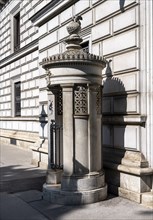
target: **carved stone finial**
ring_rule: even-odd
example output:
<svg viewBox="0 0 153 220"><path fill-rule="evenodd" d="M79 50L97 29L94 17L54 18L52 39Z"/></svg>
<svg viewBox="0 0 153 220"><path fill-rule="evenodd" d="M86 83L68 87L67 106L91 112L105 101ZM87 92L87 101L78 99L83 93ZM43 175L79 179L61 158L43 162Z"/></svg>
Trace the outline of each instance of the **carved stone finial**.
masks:
<svg viewBox="0 0 153 220"><path fill-rule="evenodd" d="M82 42L82 38L78 35L81 29L81 24L80 20L82 20L82 18L79 14L79 16L76 16L72 19L74 20L70 22L67 27L67 30L70 35L65 41L67 44L66 48L69 50L80 49L81 49L80 43Z"/></svg>
<svg viewBox="0 0 153 220"><path fill-rule="evenodd" d="M70 35L74 34L78 35L79 31L80 33L81 28L81 24L80 20L82 20L82 18L79 14L79 16L76 16L74 17L72 22L69 22L71 23L67 26L67 30Z"/></svg>

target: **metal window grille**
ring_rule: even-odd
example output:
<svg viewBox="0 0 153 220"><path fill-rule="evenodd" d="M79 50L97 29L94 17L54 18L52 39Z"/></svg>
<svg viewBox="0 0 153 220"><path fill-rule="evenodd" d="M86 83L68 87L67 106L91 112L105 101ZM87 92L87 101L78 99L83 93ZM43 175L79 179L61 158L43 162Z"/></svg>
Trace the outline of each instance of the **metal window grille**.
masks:
<svg viewBox="0 0 153 220"><path fill-rule="evenodd" d="M15 96L15 116L21 116L21 82L17 82L14 84Z"/></svg>
<svg viewBox="0 0 153 220"><path fill-rule="evenodd" d="M19 13L15 15L14 18L14 51L17 51L20 47L20 13Z"/></svg>
<svg viewBox="0 0 153 220"><path fill-rule="evenodd" d="M83 50L84 51L88 53L89 53L89 41L87 41L83 43L82 42L81 46Z"/></svg>

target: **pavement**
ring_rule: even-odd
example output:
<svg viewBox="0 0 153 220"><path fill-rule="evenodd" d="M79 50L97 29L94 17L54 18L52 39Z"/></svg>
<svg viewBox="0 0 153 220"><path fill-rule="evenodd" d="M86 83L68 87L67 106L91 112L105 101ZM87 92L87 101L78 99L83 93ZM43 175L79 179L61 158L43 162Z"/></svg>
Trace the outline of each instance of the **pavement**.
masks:
<svg viewBox="0 0 153 220"><path fill-rule="evenodd" d="M42 192L40 188L40 183L42 181L42 175L44 177L46 171L31 165L31 153L20 149L15 146L9 145L0 144L0 212L0 220L89 220L148 220L153 220L153 210L136 203L123 198L112 195L108 195L107 200L92 204L79 206L67 206L50 203L42 199ZM39 183L38 185L34 181L38 181ZM3 187L6 183L7 187ZM39 181L39 177L41 181Z"/></svg>
<svg viewBox="0 0 153 220"><path fill-rule="evenodd" d="M46 178L46 170L42 169L31 164L32 155L32 151L27 151L19 148L14 145L2 144L0 144L0 192L4 192L4 191L12 193L15 192L36 189L41 190Z"/></svg>

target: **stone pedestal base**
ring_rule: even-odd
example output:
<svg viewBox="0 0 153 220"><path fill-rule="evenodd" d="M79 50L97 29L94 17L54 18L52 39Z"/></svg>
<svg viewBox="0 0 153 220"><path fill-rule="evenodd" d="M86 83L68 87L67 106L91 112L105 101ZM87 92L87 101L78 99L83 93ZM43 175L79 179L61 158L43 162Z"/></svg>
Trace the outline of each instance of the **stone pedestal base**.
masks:
<svg viewBox="0 0 153 220"><path fill-rule="evenodd" d="M57 184L61 183L61 178L63 171L64 170L57 170L55 171L51 169L48 169L46 175L46 184Z"/></svg>
<svg viewBox="0 0 153 220"><path fill-rule="evenodd" d="M107 198L107 186L105 185L104 187L97 189L86 191L65 191L61 190L61 185L50 185L44 184L43 187L43 199L48 201L52 203L60 204L65 205L80 205L93 203L101 201Z"/></svg>
<svg viewBox="0 0 153 220"><path fill-rule="evenodd" d="M141 200L142 204L143 205L152 209L153 211L153 192L145 192L147 193L143 193L142 196Z"/></svg>
<svg viewBox="0 0 153 220"><path fill-rule="evenodd" d="M67 205L77 205L93 203L101 201L107 198L107 186L105 183L104 178L104 174L101 172L95 172L82 176L73 175L71 176L63 176L60 184L53 185L49 184L44 184L43 189L43 196L44 200L46 200L52 203L62 204Z"/></svg>
<svg viewBox="0 0 153 220"><path fill-rule="evenodd" d="M152 192L151 191L152 187L152 183L153 169L149 167L147 160L145 158L141 152L135 152L116 149L111 149L105 148L104 151L104 165L106 177L106 181L108 185L108 190L109 192L139 203L143 203L142 200L144 194Z"/></svg>
<svg viewBox="0 0 153 220"><path fill-rule="evenodd" d="M134 168L132 171L132 167L123 167L120 165L118 165L116 169L109 169L105 167L106 175L106 180L109 186L108 188L109 192L120 196L136 202L139 203L141 203L141 196L143 193L150 192L151 190L151 168ZM114 164L109 164L110 166L110 168L114 168L113 165ZM139 174L135 172L133 172L138 170L141 173ZM129 173L127 173L127 169L128 169ZM120 167L120 171L119 169ZM122 167L122 171L121 169Z"/></svg>

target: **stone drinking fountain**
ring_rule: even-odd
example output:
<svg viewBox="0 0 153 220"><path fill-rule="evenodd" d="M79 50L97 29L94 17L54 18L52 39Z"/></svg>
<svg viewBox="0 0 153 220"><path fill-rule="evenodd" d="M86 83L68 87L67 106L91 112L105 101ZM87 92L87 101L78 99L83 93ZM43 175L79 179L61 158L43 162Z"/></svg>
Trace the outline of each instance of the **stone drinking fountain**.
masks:
<svg viewBox="0 0 153 220"><path fill-rule="evenodd" d="M107 196L107 184L106 186L103 167L102 148L102 139L101 135L102 125L102 85L102 69L105 67L106 63L103 58L86 52L81 48L80 44L82 40L78 34L81 28L80 20L82 20L82 16L78 16L67 26L67 30L70 36L65 40L67 44L65 52L48 57L42 60L42 66L46 71L47 86L49 94L51 94L54 99L48 100L49 106L49 127L49 145L49 155L48 176L46 182L43 187L43 198L53 203L69 205L75 205L92 203L104 200ZM54 141L50 139L53 138L53 128L56 128L56 118L62 125L62 139L60 134L56 139L58 138L61 143L57 151L61 153L62 151L62 158L63 166L56 166L52 153L56 157L57 152L50 151ZM60 117L57 116L59 111L59 107L61 111ZM60 108L59 106L59 101L60 99ZM59 99L59 93L61 98ZM56 159L56 164L58 160Z"/></svg>

